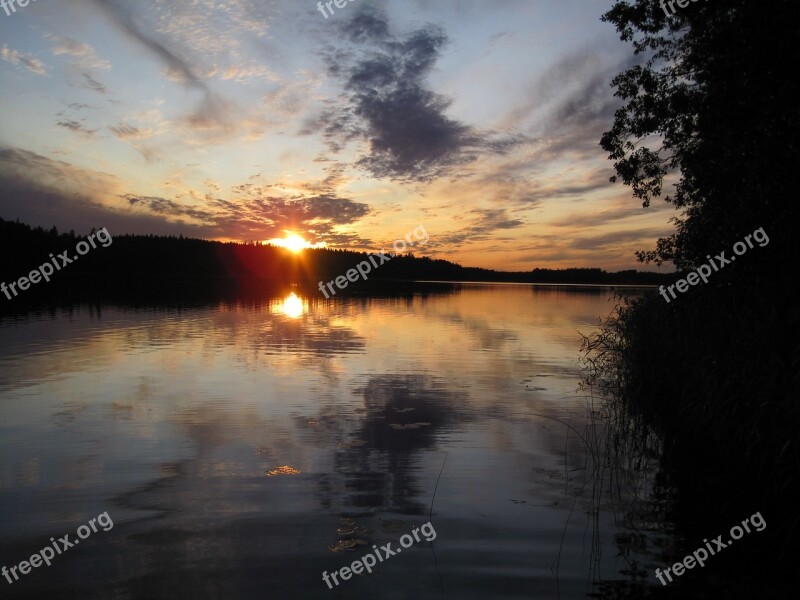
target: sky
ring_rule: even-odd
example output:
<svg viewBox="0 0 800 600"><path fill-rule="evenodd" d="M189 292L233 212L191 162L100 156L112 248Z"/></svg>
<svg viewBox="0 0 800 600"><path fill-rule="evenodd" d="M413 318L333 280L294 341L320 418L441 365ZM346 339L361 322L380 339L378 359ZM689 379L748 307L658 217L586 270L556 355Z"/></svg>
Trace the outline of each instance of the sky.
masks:
<svg viewBox="0 0 800 600"><path fill-rule="evenodd" d="M266 241L296 233L312 244L366 251L383 249L421 225L431 240L414 253L472 266L519 271L537 268L598 267L613 270L640 268L633 252L653 248L657 238L670 232L671 205L658 201L646 210L622 183L612 184L613 164L598 144L619 105L609 82L637 59L610 24L599 21L613 0L352 0L320 10L316 0L34 0L0 11L0 218L83 233L104 227L113 235L132 233L180 235L227 241Z"/></svg>

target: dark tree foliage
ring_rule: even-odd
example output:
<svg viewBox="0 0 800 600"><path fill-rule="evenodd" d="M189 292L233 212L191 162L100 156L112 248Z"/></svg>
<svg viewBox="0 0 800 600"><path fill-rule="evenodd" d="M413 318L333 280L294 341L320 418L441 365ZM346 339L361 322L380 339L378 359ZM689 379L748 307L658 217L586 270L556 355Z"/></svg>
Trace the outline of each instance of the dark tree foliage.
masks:
<svg viewBox="0 0 800 600"><path fill-rule="evenodd" d="M772 519L766 534L703 571L719 571L742 588L736 598L790 597L762 589L766 583L781 583L800 553L800 452L800 308L793 290L799 256L795 235L798 220L795 175L800 165L800 82L795 73L800 57L800 26L794 5L785 0L697 0L667 17L658 0L618 1L604 16L633 47L641 61L615 78L616 94L623 102L601 144L615 162L617 175L646 206L661 196L677 210L674 235L659 240L654 250L638 253L641 262L674 262L679 269L693 269L724 250L731 259L733 245L763 227L771 243L753 249L669 304L656 293L623 304L597 335L587 337L585 349L601 381L605 381L623 415L637 419L636 432L655 431L663 444L660 475L672 490L671 521L687 541L709 530L723 531L755 505ZM716 589L714 594L684 597L733 597Z"/></svg>
<svg viewBox="0 0 800 600"><path fill-rule="evenodd" d="M625 103L616 113L612 129L603 136L601 144L615 162L617 175L646 206L661 195L678 209L675 234L659 240L654 250L637 253L641 262L673 261L679 269L694 267L761 226L772 236L798 222L793 177L800 163L799 141L800 137L800 79L794 73L800 58L800 32L794 4L787 1L723 0L693 2L668 17L657 0L618 1L602 18L615 25L623 40L631 42L641 62L615 78L616 94ZM779 238L775 248L787 261L797 257L796 245ZM748 259L751 270L756 271L766 256Z"/></svg>

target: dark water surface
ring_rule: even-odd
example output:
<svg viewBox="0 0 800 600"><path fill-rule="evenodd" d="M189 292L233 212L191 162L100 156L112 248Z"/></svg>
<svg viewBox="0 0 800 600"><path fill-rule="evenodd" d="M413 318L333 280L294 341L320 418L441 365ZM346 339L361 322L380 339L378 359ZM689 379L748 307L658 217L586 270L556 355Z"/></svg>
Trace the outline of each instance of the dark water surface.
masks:
<svg viewBox="0 0 800 600"><path fill-rule="evenodd" d="M613 307L610 288L450 285L392 297L339 298L327 303L293 294L244 305L228 304L180 310L83 307L0 322L0 564L12 567L59 538L107 511L114 528L98 531L11 584L0 578L0 596L39 598L387 598L583 598L596 590L593 581L652 578L652 567L638 553L659 539L632 533L615 500L592 489L592 461L586 447L587 396L579 388L580 333L590 333ZM330 591L321 578L387 543L398 549L400 536L429 521L433 491L434 542L419 541L377 566L372 574L356 575Z"/></svg>

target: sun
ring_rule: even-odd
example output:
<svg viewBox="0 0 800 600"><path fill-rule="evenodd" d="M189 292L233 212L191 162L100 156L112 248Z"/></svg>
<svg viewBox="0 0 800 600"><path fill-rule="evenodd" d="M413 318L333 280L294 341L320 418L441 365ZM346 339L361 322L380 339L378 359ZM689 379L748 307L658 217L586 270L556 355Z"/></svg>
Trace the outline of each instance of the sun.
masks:
<svg viewBox="0 0 800 600"><path fill-rule="evenodd" d="M286 231L286 237L282 238L274 238L267 241L269 244L287 249L293 253L297 254L305 250L303 249L317 247L307 242L302 236L290 231Z"/></svg>
<svg viewBox="0 0 800 600"><path fill-rule="evenodd" d="M302 237L296 234L290 234L283 241L283 246L289 250L294 253L298 253L310 245Z"/></svg>
<svg viewBox="0 0 800 600"><path fill-rule="evenodd" d="M299 254L306 249L318 249L328 247L326 242L311 243L307 241L300 235L290 230L284 230L285 237L281 238L266 239L264 243L279 247L284 248L295 254Z"/></svg>

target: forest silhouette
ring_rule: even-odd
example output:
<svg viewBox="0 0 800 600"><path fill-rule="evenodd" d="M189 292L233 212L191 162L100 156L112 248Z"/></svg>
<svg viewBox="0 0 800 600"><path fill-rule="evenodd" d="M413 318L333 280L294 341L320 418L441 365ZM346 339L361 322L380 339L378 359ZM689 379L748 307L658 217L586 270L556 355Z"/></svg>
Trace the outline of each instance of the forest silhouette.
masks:
<svg viewBox="0 0 800 600"><path fill-rule="evenodd" d="M113 241L108 247L97 247L56 273L49 283L38 283L11 300L22 303L33 298L77 299L92 291L92 298L103 292L114 299L171 297L228 296L243 292L265 291L293 284L305 284L316 289L318 281L329 281L343 275L367 257L367 253L336 249L306 249L297 254L276 246L254 243L226 243L171 236L137 235L116 235L110 231ZM548 269L539 268L524 272L508 272L462 266L449 261L416 256L408 253L393 258L372 271L367 282L379 287L391 281L403 280L630 285L653 285L673 279L665 274L630 270L613 273L598 268ZM59 253L69 250L69 257L75 256L75 246L83 238L73 232L61 233L54 227L49 230L17 222L0 219L0 248L5 258L0 267L0 281L15 281ZM313 293L322 297L318 290Z"/></svg>

